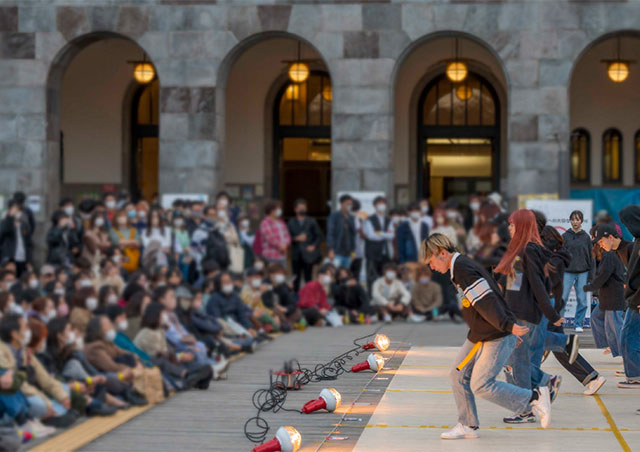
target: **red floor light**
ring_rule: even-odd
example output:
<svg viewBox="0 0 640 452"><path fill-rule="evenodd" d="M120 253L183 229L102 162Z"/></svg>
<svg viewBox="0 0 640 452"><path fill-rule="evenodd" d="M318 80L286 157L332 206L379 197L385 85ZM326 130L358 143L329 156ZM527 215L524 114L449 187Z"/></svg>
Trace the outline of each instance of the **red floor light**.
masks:
<svg viewBox="0 0 640 452"><path fill-rule="evenodd" d="M384 367L384 358L377 354L372 353L368 356L367 360L353 366L351 369L352 372L358 372L366 370L371 370L377 372Z"/></svg>
<svg viewBox="0 0 640 452"><path fill-rule="evenodd" d="M341 402L341 395L338 391L333 388L326 388L321 391L319 398L308 402L303 406L302 411L306 414L322 409L326 409L327 411L332 412L336 410L340 406Z"/></svg>
<svg viewBox="0 0 640 452"><path fill-rule="evenodd" d="M384 334L377 334L374 341L368 343L362 346L362 350L367 350L375 348L382 352L386 351L389 347L390 343L389 337Z"/></svg>
<svg viewBox="0 0 640 452"><path fill-rule="evenodd" d="M277 431L274 439L265 443L255 447L251 452L297 452L301 446L301 435L294 427L288 426L282 426Z"/></svg>

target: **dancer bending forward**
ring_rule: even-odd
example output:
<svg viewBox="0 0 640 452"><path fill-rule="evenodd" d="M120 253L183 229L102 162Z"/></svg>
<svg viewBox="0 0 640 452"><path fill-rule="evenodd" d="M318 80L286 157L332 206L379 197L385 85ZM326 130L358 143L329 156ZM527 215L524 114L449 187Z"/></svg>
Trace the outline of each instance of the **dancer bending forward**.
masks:
<svg viewBox="0 0 640 452"><path fill-rule="evenodd" d="M534 411L544 429L550 425L550 395L548 387L544 386L531 390L495 380L516 346L520 336L527 334L529 329L516 323L516 319L510 311L496 283L483 267L471 259L456 252L454 246L445 235L434 233L423 244L422 250L425 262L434 270L441 273L449 271L453 284L464 293L462 314L469 327L467 339L460 350L450 374L450 378L458 412L458 423L452 430L441 435L441 439L470 439L478 437L477 431L479 427L475 395L514 412Z"/></svg>

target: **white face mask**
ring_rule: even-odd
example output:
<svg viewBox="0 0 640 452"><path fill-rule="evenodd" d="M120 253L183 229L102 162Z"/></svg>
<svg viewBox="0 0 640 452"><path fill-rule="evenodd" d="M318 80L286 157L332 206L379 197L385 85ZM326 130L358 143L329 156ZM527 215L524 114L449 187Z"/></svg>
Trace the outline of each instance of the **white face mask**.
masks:
<svg viewBox="0 0 640 452"><path fill-rule="evenodd" d="M410 218L415 221L416 221L420 220L421 216L420 212L414 211L410 213Z"/></svg>
<svg viewBox="0 0 640 452"><path fill-rule="evenodd" d="M39 281L36 279L33 279L29 280L29 288L33 289L37 289L39 285Z"/></svg>
<svg viewBox="0 0 640 452"><path fill-rule="evenodd" d="M427 277L421 277L419 280L421 284L425 285L429 283L431 280L431 278Z"/></svg>
<svg viewBox="0 0 640 452"><path fill-rule="evenodd" d="M72 216L74 212L74 207L72 206L67 206L64 208L64 212L69 216Z"/></svg>
<svg viewBox="0 0 640 452"><path fill-rule="evenodd" d="M87 279L82 279L80 282L80 287L84 288L87 287L91 287L92 285L92 284L91 280Z"/></svg>
<svg viewBox="0 0 640 452"><path fill-rule="evenodd" d="M174 220L174 226L179 228L180 226L181 228L184 224L184 220L182 218L178 218Z"/></svg>
<svg viewBox="0 0 640 452"><path fill-rule="evenodd" d="M446 213L446 217L451 220L455 220L457 217L457 213L454 211L447 211Z"/></svg>
<svg viewBox="0 0 640 452"><path fill-rule="evenodd" d="M224 208L226 208L227 207L229 203L227 199L225 198L221 198L218 202L218 204Z"/></svg>
<svg viewBox="0 0 640 452"><path fill-rule="evenodd" d="M138 211L138 217L142 219L146 217L147 215L146 211L142 210Z"/></svg>
<svg viewBox="0 0 640 452"><path fill-rule="evenodd" d="M387 271L385 274L386 278L391 281L396 279L396 273L392 271Z"/></svg>
<svg viewBox="0 0 640 452"><path fill-rule="evenodd" d="M264 268L264 262L260 261L258 261L254 263L254 268L259 271L262 271Z"/></svg>
<svg viewBox="0 0 640 452"><path fill-rule="evenodd" d="M332 283L332 277L329 275L322 275L320 279L321 284L327 286Z"/></svg>
<svg viewBox="0 0 640 452"><path fill-rule="evenodd" d="M475 212L476 211L478 211L480 207L480 203L478 202L471 202L470 205L471 210Z"/></svg>
<svg viewBox="0 0 640 452"><path fill-rule="evenodd" d="M281 284L285 282L285 275L283 274L278 274L274 275L274 282L277 284Z"/></svg>
<svg viewBox="0 0 640 452"><path fill-rule="evenodd" d="M98 304L98 299L94 297L90 297L86 299L86 306L88 310L93 311L97 308Z"/></svg>
<svg viewBox="0 0 640 452"><path fill-rule="evenodd" d="M65 341L66 346L67 345L71 345L74 344L77 340L76 336L74 331L71 331Z"/></svg>
<svg viewBox="0 0 640 452"><path fill-rule="evenodd" d="M278 208L277 210L276 208L275 214L276 218L280 218L282 215L282 209Z"/></svg>
<svg viewBox="0 0 640 452"><path fill-rule="evenodd" d="M62 297L65 295L65 289L63 288L58 288L54 289L54 294L58 295Z"/></svg>
<svg viewBox="0 0 640 452"><path fill-rule="evenodd" d="M27 329L21 339L21 344L24 348L25 347L30 343L32 337L32 333L30 329Z"/></svg>
<svg viewBox="0 0 640 452"><path fill-rule="evenodd" d="M115 264L119 264L120 260L121 260L121 256L119 255L114 255L112 258L112 259Z"/></svg>
<svg viewBox="0 0 640 452"><path fill-rule="evenodd" d="M84 347L84 341L83 337L78 337L76 340L76 346L77 350L82 350Z"/></svg>
<svg viewBox="0 0 640 452"><path fill-rule="evenodd" d="M428 210L429 210L428 206L421 206L420 208L421 212L423 215L427 215L428 214Z"/></svg>
<svg viewBox="0 0 640 452"><path fill-rule="evenodd" d="M94 222L94 225L98 227L103 227L105 223L103 218L101 217L97 217Z"/></svg>
<svg viewBox="0 0 640 452"><path fill-rule="evenodd" d="M23 315L24 311L21 305L20 305L13 303L12 303L10 308L10 312L17 315Z"/></svg>
<svg viewBox="0 0 640 452"><path fill-rule="evenodd" d="M383 203L380 203L375 206L376 211L380 214L384 214L386 211L387 206Z"/></svg>
<svg viewBox="0 0 640 452"><path fill-rule="evenodd" d="M256 289L260 287L262 283L262 281L258 278L255 278L251 279L251 286Z"/></svg>
<svg viewBox="0 0 640 452"><path fill-rule="evenodd" d="M249 220L242 220L240 223L240 227L244 229L248 229L250 224Z"/></svg>
<svg viewBox="0 0 640 452"><path fill-rule="evenodd" d="M228 218L228 214L227 214L226 210L218 210L217 213L218 218L222 220L226 220Z"/></svg>
<svg viewBox="0 0 640 452"><path fill-rule="evenodd" d="M232 293L234 288L233 284L224 284L222 287L222 292L226 294L228 294Z"/></svg>
<svg viewBox="0 0 640 452"><path fill-rule="evenodd" d="M119 331L126 331L128 327L128 322L126 319L119 322L118 321L117 327Z"/></svg>
<svg viewBox="0 0 640 452"><path fill-rule="evenodd" d="M57 313L55 309L49 311L47 317L49 321L57 316Z"/></svg>
<svg viewBox="0 0 640 452"><path fill-rule="evenodd" d="M110 210L112 210L116 208L116 202L110 200L105 203L106 208Z"/></svg>
<svg viewBox="0 0 640 452"><path fill-rule="evenodd" d="M106 340L110 342L112 342L114 341L116 336L116 332L114 329L110 329L110 330L106 332L105 337Z"/></svg>
<svg viewBox="0 0 640 452"><path fill-rule="evenodd" d="M117 303L118 301L118 296L114 294L110 294L107 298L107 300L106 300L108 304L113 305Z"/></svg>

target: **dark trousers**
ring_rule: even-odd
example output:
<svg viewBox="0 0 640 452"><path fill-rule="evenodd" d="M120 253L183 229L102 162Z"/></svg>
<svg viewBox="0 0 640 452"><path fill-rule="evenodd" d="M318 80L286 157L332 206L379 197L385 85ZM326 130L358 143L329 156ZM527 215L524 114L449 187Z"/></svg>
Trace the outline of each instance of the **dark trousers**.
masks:
<svg viewBox="0 0 640 452"><path fill-rule="evenodd" d="M383 259L374 260L372 259L366 259L366 266L367 286L370 297L373 283L383 274L383 269L384 265L388 262L388 259L383 257Z"/></svg>
<svg viewBox="0 0 640 452"><path fill-rule="evenodd" d="M573 364L569 364L569 355L565 352L554 351L553 353L557 361L580 382L584 385L586 385L591 381L598 377L598 373L586 360L583 356L579 354L576 360ZM564 332L563 328L553 325L549 325L548 330L554 332L563 334Z"/></svg>
<svg viewBox="0 0 640 452"><path fill-rule="evenodd" d="M305 283L312 281L313 264L309 264L305 262L301 257L299 257L292 260L292 269L294 277L294 283L293 281L294 290L296 293L300 290L302 276L304 276Z"/></svg>

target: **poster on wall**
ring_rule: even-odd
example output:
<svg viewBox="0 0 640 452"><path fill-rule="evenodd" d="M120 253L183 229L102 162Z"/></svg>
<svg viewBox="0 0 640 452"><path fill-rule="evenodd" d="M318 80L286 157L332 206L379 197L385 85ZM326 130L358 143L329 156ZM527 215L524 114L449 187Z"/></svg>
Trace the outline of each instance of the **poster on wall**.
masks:
<svg viewBox="0 0 640 452"><path fill-rule="evenodd" d="M208 205L209 197L207 194L183 193L179 193L175 194L162 194L161 204L163 209L171 209L173 202L179 199L186 201L201 201Z"/></svg>
<svg viewBox="0 0 640 452"><path fill-rule="evenodd" d="M372 215L375 211L373 204L374 199L379 196L385 197L385 193L381 191L341 191L343 192L338 192L335 204L335 210L337 211L339 208L339 200L342 195L347 194L356 199L360 202L361 206L361 211L367 212L367 215Z"/></svg>
<svg viewBox="0 0 640 452"><path fill-rule="evenodd" d="M547 218L547 224L556 228L561 235L571 228L569 217L574 210L579 210L584 214L583 230L589 231L593 223L593 200L552 200L530 199L526 201L526 208L541 211ZM562 315L566 318L565 326L573 326L577 304L576 291L572 288L565 306L564 314ZM590 318L592 299L592 292L586 292L587 304L587 308L585 320L585 325L590 327Z"/></svg>

